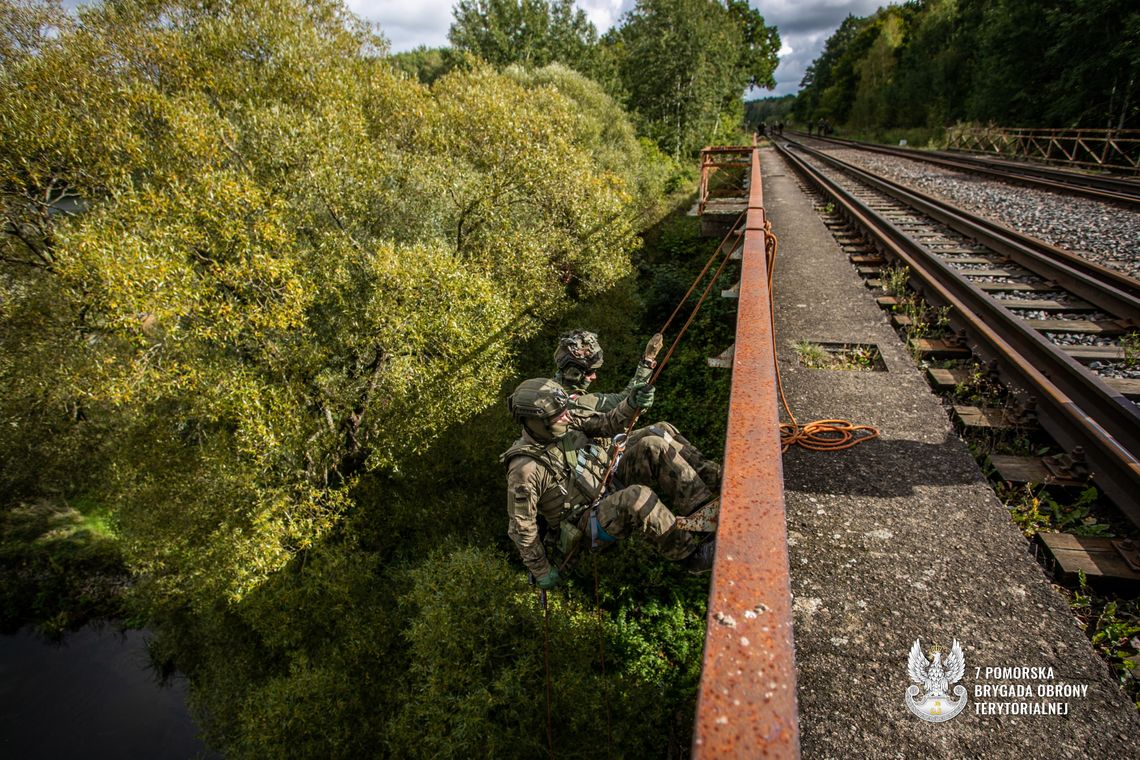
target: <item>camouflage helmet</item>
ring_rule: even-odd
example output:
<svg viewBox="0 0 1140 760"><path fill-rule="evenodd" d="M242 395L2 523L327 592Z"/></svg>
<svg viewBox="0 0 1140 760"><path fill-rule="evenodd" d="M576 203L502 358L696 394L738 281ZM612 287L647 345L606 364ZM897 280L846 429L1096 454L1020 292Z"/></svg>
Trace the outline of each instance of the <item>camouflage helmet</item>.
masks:
<svg viewBox="0 0 1140 760"><path fill-rule="evenodd" d="M596 334L585 330L577 329L562 335L554 354L554 360L559 370L564 370L569 366L573 365L587 372L601 367L603 363L603 353Z"/></svg>
<svg viewBox="0 0 1140 760"><path fill-rule="evenodd" d="M525 425L528 421L537 422L546 425L559 417L569 408L570 400L563 387L551 379L536 378L523 381L507 399L508 408L512 417L517 423Z"/></svg>

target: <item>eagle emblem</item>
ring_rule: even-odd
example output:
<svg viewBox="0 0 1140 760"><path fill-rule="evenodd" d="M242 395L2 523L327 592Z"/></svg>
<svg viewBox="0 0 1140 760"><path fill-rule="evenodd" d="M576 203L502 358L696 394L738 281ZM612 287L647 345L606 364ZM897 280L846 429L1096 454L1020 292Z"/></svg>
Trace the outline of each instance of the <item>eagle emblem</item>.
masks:
<svg viewBox="0 0 1140 760"><path fill-rule="evenodd" d="M908 673L914 684L907 688L905 701L907 706L917 717L930 722L942 722L957 716L964 708L967 701L967 691L961 684L953 687L954 700L949 696L950 687L963 677L965 669L964 655L958 641L954 640L946 660L942 661L942 650L936 647L931 648L932 658L928 661L922 650L920 639L916 639L910 651L908 659Z"/></svg>

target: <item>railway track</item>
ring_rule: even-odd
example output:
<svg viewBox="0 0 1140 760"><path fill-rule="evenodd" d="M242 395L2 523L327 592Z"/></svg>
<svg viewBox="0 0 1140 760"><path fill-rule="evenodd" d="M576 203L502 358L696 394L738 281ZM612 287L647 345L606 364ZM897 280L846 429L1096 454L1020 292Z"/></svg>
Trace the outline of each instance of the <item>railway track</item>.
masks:
<svg viewBox="0 0 1140 760"><path fill-rule="evenodd" d="M879 145L837 138L813 136L809 139L834 145L930 163L950 169L985 175L994 178L1066 194L1072 194L1121 205L1133 209L1140 208L1140 181L1104 175L1081 173L1020 162L952 153L923 151L906 148ZM795 133L803 138L809 136Z"/></svg>
<svg viewBox="0 0 1140 760"><path fill-rule="evenodd" d="M802 145L776 145L787 162L810 184L831 200L843 217L860 230L873 248L869 264L877 257L906 266L911 286L935 307L949 307L948 317L959 342L985 362L994 364L1008 384L1018 389L1026 406L1031 408L1039 424L1059 445L1086 464L1093 482L1134 522L1140 526L1140 408L1122 393L1129 384L1101 375L1087 365L1122 361L1125 353L1119 338L1140 327L1140 282L1084 260L1067 251L1034 240Z"/></svg>

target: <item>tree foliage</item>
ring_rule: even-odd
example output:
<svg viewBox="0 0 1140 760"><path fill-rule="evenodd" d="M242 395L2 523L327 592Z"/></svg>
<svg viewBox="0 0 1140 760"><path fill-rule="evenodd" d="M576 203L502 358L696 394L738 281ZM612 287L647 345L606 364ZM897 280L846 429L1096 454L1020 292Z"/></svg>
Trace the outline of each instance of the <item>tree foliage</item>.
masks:
<svg viewBox="0 0 1140 760"><path fill-rule="evenodd" d="M575 9L573 0L460 0L453 9L453 21L448 34L449 40L457 50L470 52L497 66L516 64L532 67L542 67L556 61L588 74L592 68L598 32L581 9Z"/></svg>
<svg viewBox="0 0 1140 760"><path fill-rule="evenodd" d="M430 85L446 73L464 64L463 55L449 47L431 48L420 46L412 50L391 55L389 60L393 67L417 79L421 84Z"/></svg>
<svg viewBox="0 0 1140 760"><path fill-rule="evenodd" d="M372 53L380 44L340 6L325 0L197 3L122 1L82 9L75 30L44 40L38 53L13 60L0 73L0 190L4 233L0 241L0 369L5 425L0 434L5 483L33 486L34 474L99 471L99 477L76 487L97 488L112 506L130 556L155 593L178 603L238 599L330 530L348 505L347 489L362 470L396 470L446 429L489 403L480 390L513 374L514 344L580 295L599 292L627 272L635 201L623 178L601 166L577 104L544 84L530 87L481 67L445 75L429 90L406 79Z"/></svg>
<svg viewBox="0 0 1140 760"><path fill-rule="evenodd" d="M724 129L736 129L742 117L742 94L749 83L772 87L780 39L773 28L765 26L761 15L741 1L723 4L717 0L640 0L602 42L607 47L629 109L638 116L642 129L675 157L695 151Z"/></svg>
<svg viewBox="0 0 1140 760"><path fill-rule="evenodd" d="M190 675L194 706L212 743L234 758L484 755L531 757L544 751L541 615L509 550L502 519L502 471L494 456L517 434L498 401L520 377L546 373L552 334L571 325L603 326L632 360L646 336L631 333L644 305L631 276L638 231L658 216L670 164L601 87L565 65L495 69L469 55L399 59L337 0L107 0L66 16L53 6L0 0L0 419L0 487L13 500L60 494L102 516L136 580L132 609L160 631L154 654ZM601 562L601 614L576 591L552 625L559 755L597 755L599 718L610 694L617 755L655 757L687 746L703 633L705 584L655 558L635 540ZM600 633L609 653L603 677L591 638ZM688 243L671 253L703 261L708 252ZM696 425L709 415L692 413L688 434L709 448ZM586 588L583 569L568 584Z"/></svg>
<svg viewBox="0 0 1140 760"><path fill-rule="evenodd" d="M865 18L849 17L829 39L822 54L809 67L795 111L800 119L824 118L858 127L941 127L957 121L980 121L1012 126L1118 128L1140 126L1140 10L1122 0L1081 0L1077 2L1013 0L916 0L900 6L888 6Z"/></svg>

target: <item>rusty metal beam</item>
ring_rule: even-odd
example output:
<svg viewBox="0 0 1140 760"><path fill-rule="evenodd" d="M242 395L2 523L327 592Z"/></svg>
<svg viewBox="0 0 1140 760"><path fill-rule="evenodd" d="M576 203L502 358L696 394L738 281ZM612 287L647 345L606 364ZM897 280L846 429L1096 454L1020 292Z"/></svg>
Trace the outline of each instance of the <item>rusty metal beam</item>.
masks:
<svg viewBox="0 0 1140 760"><path fill-rule="evenodd" d="M707 630L693 744L693 758L798 758L800 753L788 553L775 371L775 355L765 252L764 215L758 146L754 145L751 151L751 178L742 269L716 558L711 582Z"/></svg>
<svg viewBox="0 0 1140 760"><path fill-rule="evenodd" d="M712 175L717 169L735 166L751 167L750 148L735 146L710 146L702 149L700 155L700 167L701 171L698 200L698 214L704 214L709 198L709 181Z"/></svg>

